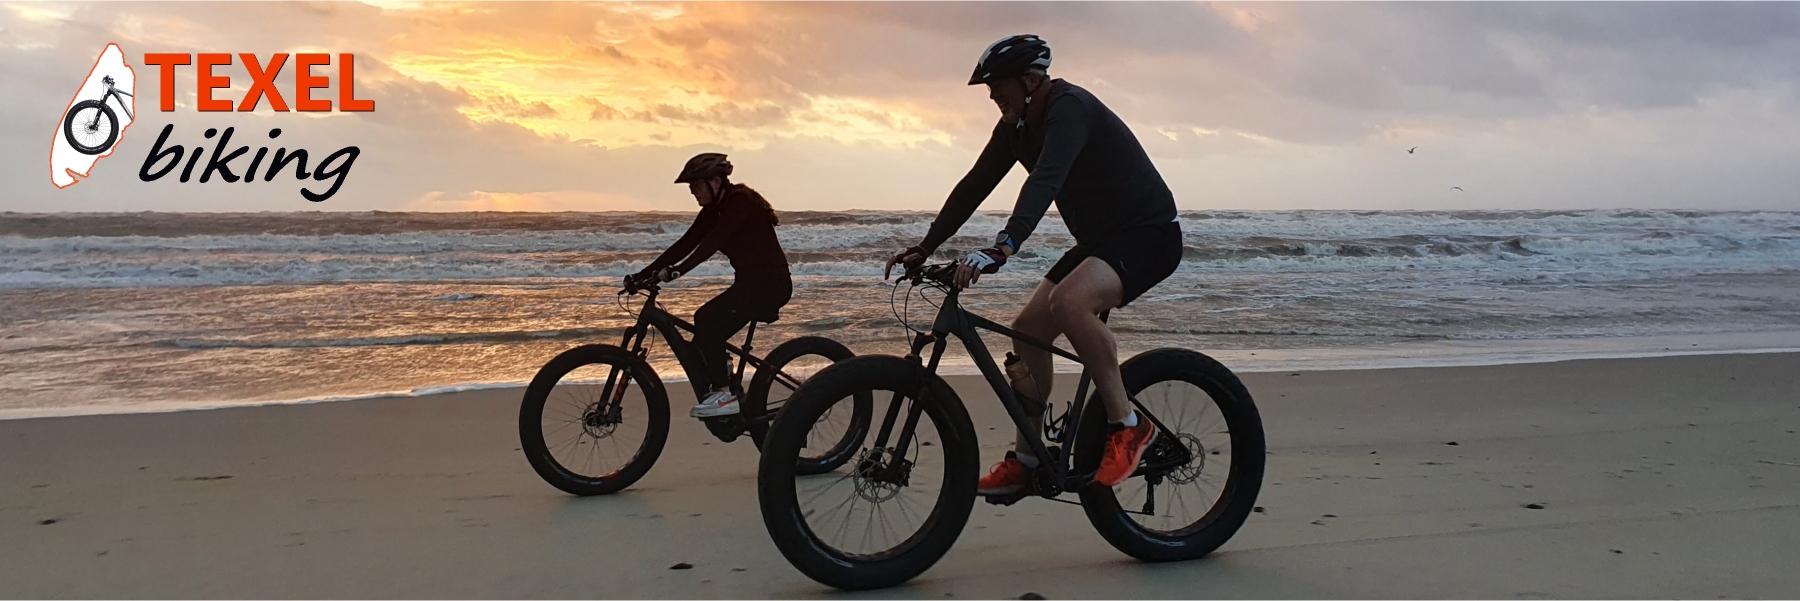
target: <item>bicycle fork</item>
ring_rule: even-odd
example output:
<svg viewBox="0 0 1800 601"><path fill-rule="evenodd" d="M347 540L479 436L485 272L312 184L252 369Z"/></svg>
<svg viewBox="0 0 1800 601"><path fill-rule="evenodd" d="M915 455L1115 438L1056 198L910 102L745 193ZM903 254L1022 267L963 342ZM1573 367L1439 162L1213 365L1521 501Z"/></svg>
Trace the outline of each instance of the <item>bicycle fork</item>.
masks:
<svg viewBox="0 0 1800 601"><path fill-rule="evenodd" d="M905 402L908 398L903 391L895 391L885 412L875 441L869 453L860 460L856 468L857 472L875 480L902 486L908 485L910 475L911 461L906 459L903 450L911 446L916 428L931 386L921 377L919 390L911 402ZM937 366L946 342L941 336L921 332L914 336L908 358L922 374L932 373ZM900 430L898 439L890 448L889 441L904 404L907 410L904 423ZM933 345L933 353L928 365L924 364L920 353L927 344Z"/></svg>
<svg viewBox="0 0 1800 601"><path fill-rule="evenodd" d="M630 381L629 377L620 378L622 366L613 366L610 370L599 401L593 410L600 420L618 419L621 405ZM626 349L639 361L645 360L647 353L643 346L643 342L648 332L649 328L640 321L635 327L626 330L620 347Z"/></svg>

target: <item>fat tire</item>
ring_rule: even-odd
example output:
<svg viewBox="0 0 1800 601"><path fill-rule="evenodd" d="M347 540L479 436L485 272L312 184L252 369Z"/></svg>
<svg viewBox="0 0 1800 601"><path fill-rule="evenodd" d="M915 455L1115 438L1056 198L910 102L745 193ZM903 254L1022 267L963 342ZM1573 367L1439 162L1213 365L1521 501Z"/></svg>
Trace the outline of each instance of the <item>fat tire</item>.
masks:
<svg viewBox="0 0 1800 601"><path fill-rule="evenodd" d="M771 427L759 466L758 495L764 523L777 547L792 565L814 580L839 589L860 590L889 587L905 582L930 568L949 550L966 524L976 498L979 447L973 425L963 404L948 384L910 360L892 356L872 355L851 358L822 370L796 391ZM919 391L930 391L921 407L938 427L944 452L946 481L930 516L921 527L921 536L909 547L884 558L843 554L816 540L800 509L795 489L796 459L813 421L834 403L858 391L891 390L903 392L919 403Z"/></svg>
<svg viewBox="0 0 1800 601"><path fill-rule="evenodd" d="M568 493L581 496L610 494L629 487L649 471L659 457L666 442L669 428L669 411L666 390L653 369L629 351L613 345L583 345L559 354L540 369L526 390L521 406L519 420L521 449L535 471L549 484ZM541 422L545 403L557 382L574 369L588 365L607 365L619 367L638 385L648 408L645 438L631 462L612 474L598 478L590 478L573 472L560 465L551 454L544 440Z"/></svg>
<svg viewBox="0 0 1800 601"><path fill-rule="evenodd" d="M99 155L111 148L118 138L119 132L119 123L115 112L107 106L104 100L94 100L90 99L79 102L73 105L66 114L63 126L66 141L77 151L86 155ZM85 146L78 142L74 133L76 115L87 107L96 107L100 109L104 118L111 123L108 137L100 146L94 147Z"/></svg>
<svg viewBox="0 0 1800 601"><path fill-rule="evenodd" d="M1202 353L1181 349L1158 349L1139 354L1120 366L1124 387L1134 395L1153 383L1172 380L1186 381L1202 389L1219 405L1231 435L1232 461L1220 502L1195 524L1205 524L1187 535L1171 535L1146 529L1134 522L1120 505L1112 488L1095 484L1078 491L1087 518L1106 541L1120 551L1139 560L1155 562L1191 560L1207 555L1230 539L1251 514L1262 483L1266 458L1264 434L1259 414L1247 389L1228 368ZM1078 466L1097 466L1104 441L1104 408L1097 393L1089 401L1083 415L1082 440L1077 443Z"/></svg>
<svg viewBox="0 0 1800 601"><path fill-rule="evenodd" d="M766 413L768 396L774 385L775 374L796 358L811 355L817 355L831 359L834 363L855 357L854 352L844 345L832 339L816 336L804 336L787 341L778 346L764 358L765 367L757 369L742 404L743 417L754 424L749 429L750 436L759 449L764 445L769 428L768 423L755 421ZM853 458L869 430L872 412L872 396L863 393L856 398L850 427L836 445L821 456L800 458L798 467L800 475L811 475L829 472L836 469Z"/></svg>

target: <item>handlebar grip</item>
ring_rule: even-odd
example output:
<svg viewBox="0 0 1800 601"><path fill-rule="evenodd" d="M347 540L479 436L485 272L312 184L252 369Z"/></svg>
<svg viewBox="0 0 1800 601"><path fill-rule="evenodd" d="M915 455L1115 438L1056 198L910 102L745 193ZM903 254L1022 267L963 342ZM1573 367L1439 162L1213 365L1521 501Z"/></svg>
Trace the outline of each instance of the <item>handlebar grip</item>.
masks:
<svg viewBox="0 0 1800 601"><path fill-rule="evenodd" d="M923 266L913 273L909 274L915 283L921 283L929 281L945 285L952 285L956 264L952 262L933 265Z"/></svg>

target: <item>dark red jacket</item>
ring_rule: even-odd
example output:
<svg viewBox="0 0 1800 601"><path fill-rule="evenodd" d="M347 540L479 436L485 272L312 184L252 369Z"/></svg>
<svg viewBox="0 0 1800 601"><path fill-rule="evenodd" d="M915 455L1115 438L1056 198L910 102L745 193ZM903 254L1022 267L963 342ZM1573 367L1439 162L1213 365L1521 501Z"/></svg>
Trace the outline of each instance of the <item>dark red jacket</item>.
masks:
<svg viewBox="0 0 1800 601"><path fill-rule="evenodd" d="M767 204L757 192L743 184L732 184L718 201L702 208L688 231L644 270L649 273L670 266L684 274L713 256L714 252L724 252L738 275L788 274L788 262L774 230L775 216L766 208Z"/></svg>

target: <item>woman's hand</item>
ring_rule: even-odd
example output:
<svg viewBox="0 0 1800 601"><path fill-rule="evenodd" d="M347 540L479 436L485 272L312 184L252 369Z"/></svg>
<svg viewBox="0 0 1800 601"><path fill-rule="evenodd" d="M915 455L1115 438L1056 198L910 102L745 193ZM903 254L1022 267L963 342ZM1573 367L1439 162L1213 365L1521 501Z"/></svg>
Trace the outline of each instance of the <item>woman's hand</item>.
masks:
<svg viewBox="0 0 1800 601"><path fill-rule="evenodd" d="M633 293L638 290L643 288L648 282L650 274L642 272L631 274L624 277L623 287L626 293Z"/></svg>
<svg viewBox="0 0 1800 601"><path fill-rule="evenodd" d="M680 276L681 272L666 267L653 271L642 271L625 277L624 283L626 290L631 291L644 288L652 284L671 281Z"/></svg>

